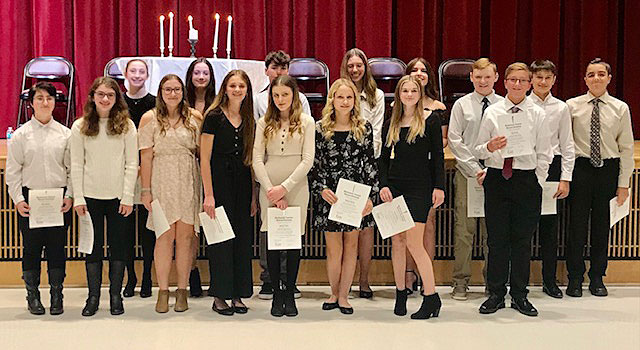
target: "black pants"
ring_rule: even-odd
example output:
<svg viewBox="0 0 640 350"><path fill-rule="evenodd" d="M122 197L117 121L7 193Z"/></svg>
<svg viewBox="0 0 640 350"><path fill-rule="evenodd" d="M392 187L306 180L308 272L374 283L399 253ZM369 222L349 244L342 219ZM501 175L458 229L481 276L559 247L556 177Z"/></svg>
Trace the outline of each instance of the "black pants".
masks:
<svg viewBox="0 0 640 350"><path fill-rule="evenodd" d="M293 291L296 285L300 261L300 249L292 249L290 250L267 250L267 266L272 284L274 289L279 289L281 278L281 256L283 253L286 257L286 281L284 281L286 290ZM268 246L268 234L264 234L267 239L267 248Z"/></svg>
<svg viewBox="0 0 640 350"><path fill-rule="evenodd" d="M556 213L552 215L544 215L540 217L539 224L539 230L540 250L542 262L542 275L544 283L556 283L557 258L558 242L558 217ZM556 155L553 160L549 169L547 181L560 181L561 171L561 164L562 156ZM556 208L560 208L559 202Z"/></svg>
<svg viewBox="0 0 640 350"><path fill-rule="evenodd" d="M489 168L483 185L485 192L485 212L489 254L488 258L487 281L489 292L504 298L507 292L506 286L508 279L511 287L510 295L515 298L526 297L530 270L531 240L539 220L541 208L542 189L537 180L534 170L513 170L513 176L508 180L504 179L499 169Z"/></svg>
<svg viewBox="0 0 640 350"><path fill-rule="evenodd" d="M609 202L616 194L619 171L619 159L606 159L602 167L596 168L591 165L589 159L583 157L576 159L570 195L570 223L567 241L567 251L566 255L568 275L569 279L582 281L585 270L584 257L583 252L588 232L591 232L591 241L590 255L591 265L589 273L590 278L599 278L605 275L607 264L607 251L610 228L609 211Z"/></svg>
<svg viewBox="0 0 640 350"><path fill-rule="evenodd" d="M251 249L253 240L253 234L252 230L241 230L233 229L236 236L234 239L207 246L207 253L210 260L210 267L212 272L213 282L213 296L223 299L244 298L251 297L253 292L252 273L252 267L251 262L253 254Z"/></svg>
<svg viewBox="0 0 640 350"><path fill-rule="evenodd" d="M64 249L65 247L67 230L71 221L71 208L64 216L64 226L39 228L29 229L29 218L18 215L18 226L23 238L23 250L22 271L36 270L40 270L42 253L44 248L48 269L58 268L65 269L66 254ZM22 192L26 202L29 203L28 188L23 187Z"/></svg>
<svg viewBox="0 0 640 350"><path fill-rule="evenodd" d="M129 254L127 265L127 268L133 268L133 262L136 255L135 250L136 216L137 218L137 225L138 239L142 249L142 253L144 264L144 273L150 274L154 255L156 237L154 232L146 228L146 225L149 212L143 205L134 205L134 211L126 218L128 230L127 235L127 247ZM131 274L135 272L132 270L127 273Z"/></svg>
<svg viewBox="0 0 640 350"><path fill-rule="evenodd" d="M104 200L88 198L85 198L88 210L92 220L94 232L94 241L92 253L86 256L86 262L95 262L102 261L104 257L104 226L106 217L107 231L108 257L110 261L128 261L130 253L127 247L129 239L129 230L127 226L127 218L118 213L120 203L119 199Z"/></svg>

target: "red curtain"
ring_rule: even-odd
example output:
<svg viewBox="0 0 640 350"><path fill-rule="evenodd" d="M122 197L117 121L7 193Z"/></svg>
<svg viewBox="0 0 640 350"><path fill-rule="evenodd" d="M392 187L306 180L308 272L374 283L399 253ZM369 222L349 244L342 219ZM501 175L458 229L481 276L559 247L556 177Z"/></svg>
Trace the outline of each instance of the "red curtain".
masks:
<svg viewBox="0 0 640 350"><path fill-rule="evenodd" d="M77 92L76 105L79 112L93 78L102 74L104 65L112 58L120 56L158 55L158 16L173 11L175 15L174 55L189 56L187 15L192 15L199 34L198 55L212 57L213 13L221 13L219 56L226 56L226 16L233 15L233 57L261 60L269 50L284 49L294 57L316 57L329 65L332 80L337 78L343 53L351 47L361 47L370 57L391 56L407 61L416 56L423 56L435 66L447 59L489 56L498 64L501 73L508 63L518 60L528 62L538 58L549 58L558 64L559 76L554 93L563 100L583 93L586 89L582 78L587 61L598 56L611 63L614 75L609 91L631 105L636 138L640 138L640 71L635 60L640 54L640 26L634 24L634 15L640 13L640 2L627 0L590 1L574 0L470 0L463 1L427 0L239 0L217 1L181 0L82 1L46 0L6 0L0 2L0 46L2 50L0 73L4 88L0 93L0 132L15 124L23 67L33 57L47 55L64 56L76 66ZM496 87L499 93L505 91L500 81Z"/></svg>

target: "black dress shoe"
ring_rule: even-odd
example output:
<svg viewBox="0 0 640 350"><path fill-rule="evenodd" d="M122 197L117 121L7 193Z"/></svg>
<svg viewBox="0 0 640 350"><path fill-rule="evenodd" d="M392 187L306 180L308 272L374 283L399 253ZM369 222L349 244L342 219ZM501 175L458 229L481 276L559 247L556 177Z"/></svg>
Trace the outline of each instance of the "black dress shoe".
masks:
<svg viewBox="0 0 640 350"><path fill-rule="evenodd" d="M231 306L223 309L218 309L214 301L212 306L212 310L221 315L228 316L232 316L234 313L234 308L232 307Z"/></svg>
<svg viewBox="0 0 640 350"><path fill-rule="evenodd" d="M608 292L606 288L601 279L595 279L590 282L589 286L589 290L593 296L604 297L608 295Z"/></svg>
<svg viewBox="0 0 640 350"><path fill-rule="evenodd" d="M562 292L555 282L551 282L553 283L543 283L543 292L548 295L554 298L560 299L564 297Z"/></svg>
<svg viewBox="0 0 640 350"><path fill-rule="evenodd" d="M345 307L339 306L339 309L341 313L346 315L350 315L354 313L354 309L351 307Z"/></svg>
<svg viewBox="0 0 640 350"><path fill-rule="evenodd" d="M504 308L505 306L504 298L496 295L490 295L488 299L480 306L479 311L482 314L490 314L494 313L500 309Z"/></svg>
<svg viewBox="0 0 640 350"><path fill-rule="evenodd" d="M338 308L339 306L338 302L337 301L332 303L326 302L325 301L322 305L322 310L328 311L331 310Z"/></svg>
<svg viewBox="0 0 640 350"><path fill-rule="evenodd" d="M234 305L233 307L233 311L236 313L240 314L244 314L248 313L248 308L245 306L240 306Z"/></svg>
<svg viewBox="0 0 640 350"><path fill-rule="evenodd" d="M360 298L371 299L373 296L373 292L371 291L360 290L359 292L359 296Z"/></svg>
<svg viewBox="0 0 640 350"><path fill-rule="evenodd" d="M569 282L565 292L567 296L576 297L582 297L582 282L577 281L573 280L569 280Z"/></svg>
<svg viewBox="0 0 640 350"><path fill-rule="evenodd" d="M524 298L512 298L511 301L511 308L518 310L520 313L529 316L537 316L538 312L536 308L530 303L526 297L522 297Z"/></svg>

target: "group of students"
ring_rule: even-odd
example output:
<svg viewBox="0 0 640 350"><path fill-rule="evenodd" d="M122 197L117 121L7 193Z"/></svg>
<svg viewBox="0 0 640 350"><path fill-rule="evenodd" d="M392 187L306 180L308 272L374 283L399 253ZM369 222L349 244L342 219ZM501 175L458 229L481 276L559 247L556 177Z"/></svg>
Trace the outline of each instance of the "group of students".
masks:
<svg viewBox="0 0 640 350"><path fill-rule="evenodd" d="M35 115L15 132L8 148L6 184L19 213L19 226L24 241L23 271L29 312L44 315L39 293L41 252L46 247L51 298L50 314L63 313L62 286L65 275L64 246L72 205L79 216L90 214L95 231L93 249L85 260L89 294L81 315L92 316L98 311L104 254L104 222L107 230L111 315L124 314L122 295L132 297L137 281L133 267L135 221L133 211L137 211L144 264L140 297L151 297L151 266L154 259L159 290L155 310L161 314L169 311L169 275L175 255L177 278L175 312L188 310L188 296L202 296L199 272L196 267L200 211L215 219L215 208L224 207L236 238L207 246L211 277L208 294L214 297L212 309L223 316L249 312L243 300L253 295L252 268L253 216L260 212L261 299L272 299L272 316L297 316L299 250L268 250L267 208L299 207L303 235L309 198L314 208L313 229L325 234L330 297L322 305L323 310L339 309L342 314L353 314L348 295L359 260L361 298L372 298L368 275L373 244L374 222L371 213L373 206L403 195L416 226L392 237L392 263L396 288L395 315L407 315L407 296L417 289L418 275L422 281L423 304L410 318L421 319L438 316L442 304L436 290L432 263L435 253L435 209L445 201L444 149L448 142L458 164L455 179L455 258L453 299L466 300L475 222L466 217L466 178L474 178L485 187L488 258L486 277L489 295L479 312L492 313L503 307L508 278L511 286L512 306L527 315L538 314L527 298L531 237L539 222L543 232L544 291L555 297L562 296L555 282L556 218L540 219L541 183L559 177L558 198L566 198L573 173L572 218L567 257L570 281L567 294L579 297L585 267L581 256L591 213L591 291L596 295L607 295L602 280L605 271L608 228L608 200L617 195L620 203L628 196L633 140L628 106L605 92L611 78L610 65L598 60L589 64L585 78L590 92L565 104L549 94L556 77L555 65L548 61L510 64L505 75L506 99L496 95L492 87L498 79L497 66L484 57L475 62L470 77L476 90L455 102L447 131L448 111L439 100L433 69L423 57L412 60L396 87L391 113L385 122L384 94L377 88L363 51L351 48L342 59L341 77L332 84L318 122L312 117L308 101L288 73L290 57L280 50L268 53L264 70L271 83L254 97L250 79L242 69L229 71L216 95L212 65L202 57L191 63L184 81L172 73L161 80L156 98L145 90L149 70L144 60L132 59L126 65L127 92L123 94L114 79L100 76L92 84L83 113L70 130L53 120L55 86L39 82L28 91ZM328 220L330 207L338 201L335 192L339 178L372 186L360 228ZM64 188L65 226L29 229L29 189ZM533 138L533 154L503 159L499 151L508 141L497 132L497 120L509 113L526 113ZM167 232L153 233L152 201L157 200L171 227ZM599 124L597 145L593 139L595 118ZM532 96L526 96L534 76ZM129 274L122 294L125 269Z"/></svg>

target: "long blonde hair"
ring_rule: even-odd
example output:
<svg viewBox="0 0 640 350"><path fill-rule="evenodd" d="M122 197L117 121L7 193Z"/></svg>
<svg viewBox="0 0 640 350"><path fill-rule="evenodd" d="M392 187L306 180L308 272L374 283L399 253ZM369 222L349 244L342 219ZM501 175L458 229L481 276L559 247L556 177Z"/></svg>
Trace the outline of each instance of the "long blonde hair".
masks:
<svg viewBox="0 0 640 350"><path fill-rule="evenodd" d="M184 127L192 133L193 140L195 141L198 136L197 133L197 129L192 123L193 114L186 99L186 91L185 86L180 77L174 74L166 74L160 82L156 99L156 118L160 125L160 134L165 135L167 130L171 127L169 120L168 121L169 113L168 108L163 98L163 88L165 83L171 80L176 80L180 83L182 91L182 99L178 105L177 110L179 117L179 122L183 123ZM200 121L196 120L196 124Z"/></svg>
<svg viewBox="0 0 640 350"><path fill-rule="evenodd" d="M360 114L360 101L356 86L353 83L350 79L341 78L335 81L330 88L325 106L322 111L322 117L320 124L323 136L327 141L331 139L334 134L334 128L336 123L336 119L334 103L334 97L337 91L340 87L345 86L351 89L354 95L354 105L350 113L350 121L351 129L350 131L354 139L361 143L364 140L366 128L366 122Z"/></svg>
<svg viewBox="0 0 640 350"><path fill-rule="evenodd" d="M411 120L409 132L407 136L407 143L413 143L418 136L424 136L425 122L423 104L424 89L421 86L420 82L415 78L408 75L401 78L396 87L394 95L394 106L393 106L389 129L386 141L386 146L390 147L400 139L400 125L402 117L404 113L404 106L400 98L400 92L404 84L408 83L412 83L416 85L420 95Z"/></svg>
<svg viewBox="0 0 640 350"><path fill-rule="evenodd" d="M302 133L301 117L302 109L302 104L299 97L299 91L295 79L287 75L280 75L271 84L269 90L268 103L268 107L264 117L266 126L264 130L264 142L267 143L270 138L274 136L281 125L280 118L280 111L275 104L272 93L273 86L285 86L291 89L293 98L289 113L289 135L292 136L294 132Z"/></svg>
<svg viewBox="0 0 640 350"><path fill-rule="evenodd" d="M363 91L365 92L366 100L370 107L373 108L376 106L376 93L377 85L373 77L368 61L367 57L362 50L357 48L354 48L347 51L344 56L341 64L340 71L340 77L346 79L351 80L347 65L349 59L355 56L359 57L363 62L365 69L364 74L362 78L362 83Z"/></svg>

